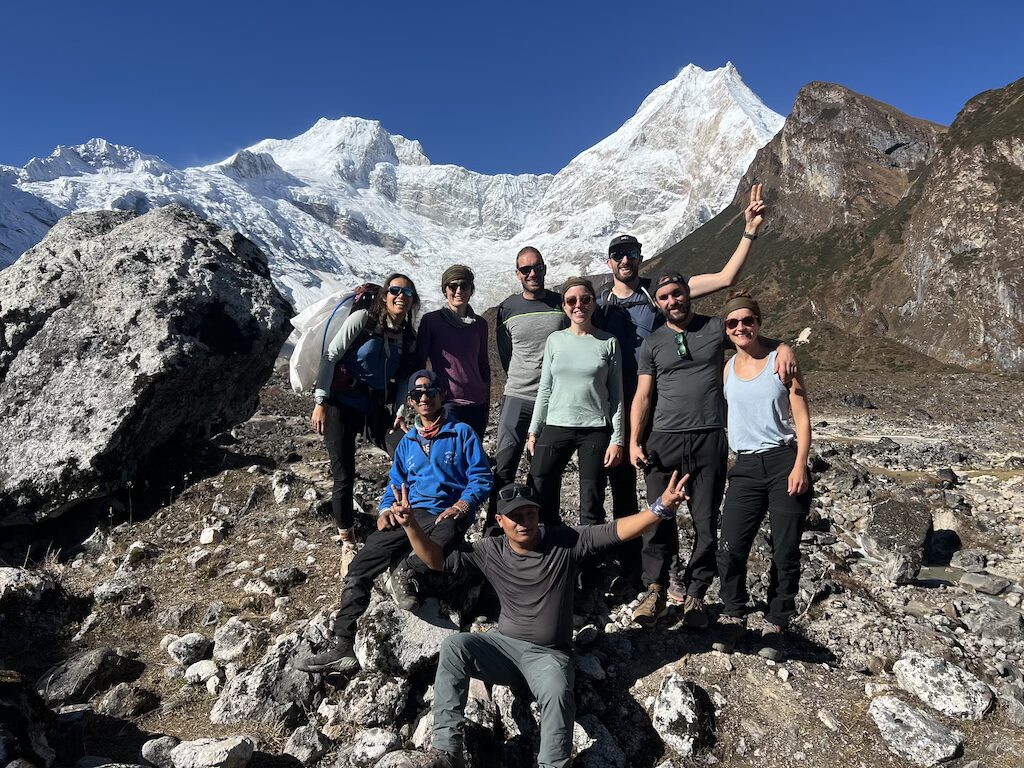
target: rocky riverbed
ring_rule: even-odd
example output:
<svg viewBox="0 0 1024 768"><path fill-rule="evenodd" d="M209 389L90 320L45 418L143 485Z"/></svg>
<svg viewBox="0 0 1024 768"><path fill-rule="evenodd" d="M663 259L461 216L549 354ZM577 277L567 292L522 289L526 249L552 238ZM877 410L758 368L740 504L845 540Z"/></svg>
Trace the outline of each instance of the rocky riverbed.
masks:
<svg viewBox="0 0 1024 768"><path fill-rule="evenodd" d="M882 767L938 764L1011 768L1024 756L1024 444L1019 433L1024 383L1014 378L961 374L814 374L810 380L815 441L813 468L816 498L804 541L800 609L786 660L775 665L742 644L733 656L710 650L717 633L687 630L675 609L651 632L629 625L629 603L577 618L577 766L789 765ZM296 651L321 645L328 618L339 597L339 551L324 504L330 486L321 440L308 431L308 403L288 391L281 370L262 390L260 408L249 421L214 438L204 451L162 465L149 482L47 526L10 531L0 545L0 640L0 692L0 765L318 766L402 766L409 752L429 745L431 680L439 639L475 618L454 599L427 602L417 617L395 609L382 588L362 622L357 651L364 670L349 681L321 679L290 668ZM471 691L469 750L474 765L528 765L537 731L528 701L515 690L478 685ZM362 509L374 511L389 466L385 454L363 447L356 493ZM754 600L763 597L769 542L763 534L755 544L750 579ZM563 489L570 510L575 484L572 466ZM688 552L690 536L683 514L682 547Z"/></svg>

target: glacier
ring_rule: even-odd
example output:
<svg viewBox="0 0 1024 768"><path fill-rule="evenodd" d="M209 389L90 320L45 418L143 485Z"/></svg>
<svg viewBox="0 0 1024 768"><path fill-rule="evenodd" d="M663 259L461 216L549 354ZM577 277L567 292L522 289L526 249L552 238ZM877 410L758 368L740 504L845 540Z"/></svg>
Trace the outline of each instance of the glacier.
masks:
<svg viewBox="0 0 1024 768"><path fill-rule="evenodd" d="M177 169L158 157L96 138L77 146L60 146L45 158L34 158L22 168L0 165L0 266L8 265L39 240L60 216L81 210L122 209L140 212L175 201L256 241L267 253L276 284L299 310L332 291L401 271L416 280L427 309L441 305L440 275L450 263L468 263L477 272L477 307L491 306L518 288L513 272L515 253L524 245L535 245L546 255L551 283L576 274L603 273L607 240L624 231L638 236L650 256L678 241L726 207L756 151L780 130L785 119L765 106L744 83L732 63L710 71L688 64L675 78L654 90L617 131L580 154L555 174L481 174L453 165L432 164L418 141L388 132L378 121L352 117L321 119L302 135L289 139L265 139L213 165Z"/></svg>

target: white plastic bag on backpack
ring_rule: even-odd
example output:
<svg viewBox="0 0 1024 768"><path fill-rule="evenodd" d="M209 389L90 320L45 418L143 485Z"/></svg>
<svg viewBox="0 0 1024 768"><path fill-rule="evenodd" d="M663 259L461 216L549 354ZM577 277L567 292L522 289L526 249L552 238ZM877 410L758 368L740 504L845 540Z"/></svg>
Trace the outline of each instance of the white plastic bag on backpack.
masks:
<svg viewBox="0 0 1024 768"><path fill-rule="evenodd" d="M292 325L299 334L299 338L291 354L289 375L292 388L296 393L306 393L313 390L318 376L321 359L329 343L349 315L356 293L349 288L334 293L305 309L291 320Z"/></svg>

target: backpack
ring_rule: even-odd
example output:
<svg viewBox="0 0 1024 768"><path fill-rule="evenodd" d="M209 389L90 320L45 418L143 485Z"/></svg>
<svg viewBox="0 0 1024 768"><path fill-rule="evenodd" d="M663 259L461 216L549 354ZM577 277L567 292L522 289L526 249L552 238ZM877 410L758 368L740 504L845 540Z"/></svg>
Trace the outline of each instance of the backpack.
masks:
<svg viewBox="0 0 1024 768"><path fill-rule="evenodd" d="M307 308L290 321L300 336L291 354L289 368L290 383L296 393L305 393L313 390L318 376L321 360L334 336L352 312L370 307L382 287L376 284L364 283L351 290L336 292Z"/></svg>

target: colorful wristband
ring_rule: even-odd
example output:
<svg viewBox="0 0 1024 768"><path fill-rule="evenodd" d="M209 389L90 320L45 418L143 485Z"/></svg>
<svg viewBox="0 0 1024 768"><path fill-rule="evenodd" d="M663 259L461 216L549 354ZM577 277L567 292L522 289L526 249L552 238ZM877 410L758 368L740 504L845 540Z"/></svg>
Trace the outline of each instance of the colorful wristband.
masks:
<svg viewBox="0 0 1024 768"><path fill-rule="evenodd" d="M662 498L659 496L650 509L653 514L664 520L674 519L676 511L665 506L662 501Z"/></svg>

